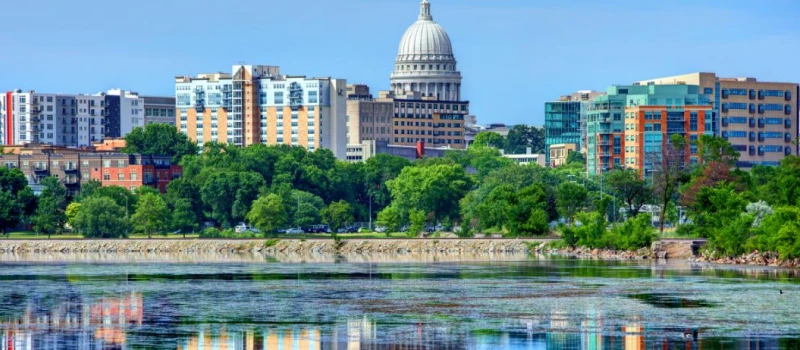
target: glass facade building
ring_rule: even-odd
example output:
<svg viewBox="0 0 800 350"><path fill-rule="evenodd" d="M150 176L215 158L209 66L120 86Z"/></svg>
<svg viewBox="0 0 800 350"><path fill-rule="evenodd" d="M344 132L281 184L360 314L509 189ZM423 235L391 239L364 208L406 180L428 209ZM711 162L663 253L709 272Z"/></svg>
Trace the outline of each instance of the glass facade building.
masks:
<svg viewBox="0 0 800 350"><path fill-rule="evenodd" d="M558 101L545 103L545 145L546 163L550 166L550 146L556 144L574 144L578 145L577 150L580 150L581 138L581 132L580 123L582 106L586 102L574 101Z"/></svg>

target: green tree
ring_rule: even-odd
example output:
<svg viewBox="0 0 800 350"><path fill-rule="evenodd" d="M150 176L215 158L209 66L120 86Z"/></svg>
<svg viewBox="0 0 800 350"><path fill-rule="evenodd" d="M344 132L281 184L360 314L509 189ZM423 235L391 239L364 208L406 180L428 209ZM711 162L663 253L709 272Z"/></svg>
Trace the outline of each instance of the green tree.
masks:
<svg viewBox="0 0 800 350"><path fill-rule="evenodd" d="M25 176L19 169L10 169L3 167L0 170L0 234L5 234L8 238L8 230L18 225L24 218L32 213L35 209L35 199L31 190L28 186Z"/></svg>
<svg viewBox="0 0 800 350"><path fill-rule="evenodd" d="M393 199L393 203L404 217L414 208L425 212L432 213L436 222L444 218L457 219L459 211L459 202L472 187L473 182L462 167L454 164L437 164L426 166L417 166L404 168L400 175L396 179L386 182Z"/></svg>
<svg viewBox="0 0 800 350"><path fill-rule="evenodd" d="M128 223L125 214L125 210L111 199L103 196L88 197L81 203L77 214L73 220L75 228L87 238L117 238L124 237Z"/></svg>
<svg viewBox="0 0 800 350"><path fill-rule="evenodd" d="M585 206L588 196L588 190L583 186L579 184L571 182L564 182L558 186L557 195L557 207L559 212L569 223L573 222L576 214Z"/></svg>
<svg viewBox="0 0 800 350"><path fill-rule="evenodd" d="M734 167L740 155L733 147L730 142L720 137L707 135L702 135L697 142L698 150L698 156L702 159L704 163L713 162L723 163L729 167Z"/></svg>
<svg viewBox="0 0 800 350"><path fill-rule="evenodd" d="M605 180L614 193L626 206L629 217L636 217L645 203L651 198L650 191L645 181L641 179L639 174L636 170L628 169L616 169L607 174Z"/></svg>
<svg viewBox="0 0 800 350"><path fill-rule="evenodd" d="M505 151L509 154L522 154L526 152L526 148L530 147L533 153L543 153L545 149L545 134L543 128L529 127L525 125L516 125L510 129L506 139Z"/></svg>
<svg viewBox="0 0 800 350"><path fill-rule="evenodd" d="M186 155L193 155L198 153L198 149L197 145L175 127L167 124L154 123L141 127L135 128L125 136L126 146L123 151L130 154L159 155L168 155L172 157L172 162L176 164L180 162L181 158Z"/></svg>
<svg viewBox="0 0 800 350"><path fill-rule="evenodd" d="M387 237L391 232L398 232L402 224L402 216L400 212L396 207L392 206L388 206L378 213L377 219L376 223L380 226L383 226L386 230Z"/></svg>
<svg viewBox="0 0 800 350"><path fill-rule="evenodd" d="M80 208L80 202L73 202L68 204L66 208L65 213L67 220L67 224L72 228L74 228L74 222L75 218L79 212Z"/></svg>
<svg viewBox="0 0 800 350"><path fill-rule="evenodd" d="M265 234L272 233L286 224L288 215L281 198L276 194L269 194L265 196L261 196L253 202L251 210L247 215L247 220L258 229Z"/></svg>
<svg viewBox="0 0 800 350"><path fill-rule="evenodd" d="M186 233L195 231L198 227L198 221L191 203L188 199L178 199L173 203L173 207L170 225L173 230L180 231L185 239Z"/></svg>
<svg viewBox="0 0 800 350"><path fill-rule="evenodd" d="M332 232L336 232L340 228L349 223L353 222L353 210L349 203L345 201L339 201L332 203L322 210L322 217L324 222L329 225Z"/></svg>
<svg viewBox="0 0 800 350"><path fill-rule="evenodd" d="M660 208L659 221L659 231L663 234L667 207L669 202L673 200L681 181L685 174L684 163L685 165L685 157L684 152L686 145L686 141L684 137L679 134L672 134L670 142L664 147L663 152L654 152L645 154L646 161L652 164L652 185L651 189L654 199Z"/></svg>
<svg viewBox="0 0 800 350"><path fill-rule="evenodd" d="M566 163L569 165L570 164L579 164L583 166L587 165L586 164L586 158L584 154L580 152L574 151L570 151L568 154Z"/></svg>
<svg viewBox="0 0 800 350"><path fill-rule="evenodd" d="M493 147L499 149L503 149L505 145L505 139L500 134L493 132L481 132L476 135L472 145L472 147Z"/></svg>
<svg viewBox="0 0 800 350"><path fill-rule="evenodd" d="M147 234L148 238L152 238L153 233L163 232L168 226L170 217L169 210L163 198L159 195L151 193L144 193L138 201L135 212L132 219L137 229Z"/></svg>
<svg viewBox="0 0 800 350"><path fill-rule="evenodd" d="M320 197L308 192L296 190L292 190L286 195L280 194L284 200L284 204L291 218L291 225L298 227L303 227L320 223L320 212L326 206Z"/></svg>
<svg viewBox="0 0 800 350"><path fill-rule="evenodd" d="M410 225L408 232L408 236L414 238L412 237L417 237L419 233L425 229L425 222L426 216L425 212L416 209L412 209L409 213Z"/></svg>
<svg viewBox="0 0 800 350"><path fill-rule="evenodd" d="M235 224L235 222L243 220L250 209L253 201L258 197L259 192L265 185L263 178L258 173L248 172L218 171L210 175L206 180L201 190L201 196L204 203L211 211L210 216L216 220L224 227L229 227Z"/></svg>
<svg viewBox="0 0 800 350"><path fill-rule="evenodd" d="M32 221L36 231L47 234L48 238L54 233L60 233L67 219L65 211L67 203L67 193L66 189L61 183L58 178L52 177L47 177L41 181L41 185L44 187L39 197L37 208Z"/></svg>

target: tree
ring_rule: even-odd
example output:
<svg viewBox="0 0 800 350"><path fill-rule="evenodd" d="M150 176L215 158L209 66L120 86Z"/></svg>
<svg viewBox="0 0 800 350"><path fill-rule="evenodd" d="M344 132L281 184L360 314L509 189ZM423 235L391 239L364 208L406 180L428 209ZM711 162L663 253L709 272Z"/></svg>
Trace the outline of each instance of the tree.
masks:
<svg viewBox="0 0 800 350"><path fill-rule="evenodd" d="M393 203L404 218L413 208L432 214L436 222L443 218L457 219L459 211L459 202L471 188L473 183L472 179L468 176L463 168L455 164L433 164L435 165L406 167L397 178L386 183L393 198Z"/></svg>
<svg viewBox="0 0 800 350"><path fill-rule="evenodd" d="M476 135L474 141L472 145L474 147L493 147L499 149L503 149L505 145L505 139L500 134L493 132L481 132Z"/></svg>
<svg viewBox="0 0 800 350"><path fill-rule="evenodd" d="M586 164L586 158L584 154L580 152L574 151L570 151L568 154L566 163L567 165L572 164L579 164L585 166Z"/></svg>
<svg viewBox="0 0 800 350"><path fill-rule="evenodd" d="M417 237L418 234L424 230L425 226L425 222L426 216L425 212L420 210L414 209L409 212L410 226L408 232L408 236L414 238L412 237Z"/></svg>
<svg viewBox="0 0 800 350"><path fill-rule="evenodd" d="M31 214L35 209L35 199L33 193L29 187L24 174L18 169L10 169L3 167L0 170L0 234L6 234L8 237L8 229L16 227L26 216Z"/></svg>
<svg viewBox="0 0 800 350"><path fill-rule="evenodd" d="M505 151L509 154L521 154L526 152L526 148L530 147L533 153L543 153L545 149L545 133L543 128L529 127L525 125L516 125L510 129L506 139Z"/></svg>
<svg viewBox="0 0 800 350"><path fill-rule="evenodd" d="M111 199L103 196L90 197L81 202L78 212L73 221L74 227L80 231L85 238L114 238L125 237L126 228L128 224L125 215L125 210Z"/></svg>
<svg viewBox="0 0 800 350"><path fill-rule="evenodd" d="M75 223L74 222L75 218L79 212L81 206L80 202L73 202L68 205L67 206L65 212L67 220L68 225L69 225L74 228Z"/></svg>
<svg viewBox="0 0 800 350"><path fill-rule="evenodd" d="M662 153L658 152L648 153L645 154L645 161L652 165L652 192L655 199L660 208L659 223L659 230L663 234L667 207L669 202L672 201L677 189L684 174L684 163L685 165L684 152L686 142L685 138L679 134L673 134L670 141L665 146Z"/></svg>
<svg viewBox="0 0 800 350"><path fill-rule="evenodd" d="M137 229L147 234L148 238L152 238L153 233L162 232L168 227L169 219L169 211L165 201L160 195L149 193L145 193L138 201L135 212L131 219L136 223Z"/></svg>
<svg viewBox="0 0 800 350"><path fill-rule="evenodd" d="M642 207L650 198L650 191L645 181L641 179L637 171L630 169L616 169L607 174L605 181L609 185L616 196L619 197L626 206L629 217L636 217L639 213Z"/></svg>
<svg viewBox="0 0 800 350"><path fill-rule="evenodd" d="M207 178L201 190L201 194L202 200L207 207L211 209L210 216L219 222L222 226L227 227L234 225L236 221L243 220L246 215L249 211L252 203L258 196L260 189L265 186L263 178L258 173L248 172L216 171Z"/></svg>
<svg viewBox="0 0 800 350"><path fill-rule="evenodd" d="M320 197L308 192L296 190L292 190L286 193L278 193L284 200L284 205L287 209L290 219L292 217L291 224L296 227L303 227L320 223L320 211L326 206Z"/></svg>
<svg viewBox="0 0 800 350"><path fill-rule="evenodd" d="M61 232L67 219L65 211L67 203L67 193L66 189L61 183L58 178L52 177L47 177L40 182L44 188L40 195L36 211L32 221L36 231L47 234L49 239L51 234Z"/></svg>
<svg viewBox="0 0 800 350"><path fill-rule="evenodd" d="M122 151L131 154L158 155L168 155L172 157L172 162L176 164L180 162L181 158L186 155L193 155L198 153L198 149L197 145L175 127L167 124L154 123L141 127L135 128L125 136L126 146Z"/></svg>
<svg viewBox="0 0 800 350"><path fill-rule="evenodd" d="M557 195L557 205L559 213L569 222L572 223L576 214L585 206L588 196L588 190L583 186L579 184L571 182L565 182L558 186Z"/></svg>
<svg viewBox="0 0 800 350"><path fill-rule="evenodd" d="M717 136L701 135L698 141L698 156L702 159L704 163L713 162L717 162L725 164L730 168L736 166L736 164L740 155L727 140Z"/></svg>
<svg viewBox="0 0 800 350"><path fill-rule="evenodd" d="M252 207L247 216L247 220L258 229L265 234L274 232L283 226L287 221L287 212L282 200L277 194L272 193L265 196L261 196L253 202Z"/></svg>
<svg viewBox="0 0 800 350"><path fill-rule="evenodd" d="M180 231L185 239L187 231L192 232L198 228L198 221L193 208L189 200L185 199L178 199L173 204L173 209L170 224L173 230Z"/></svg>
<svg viewBox="0 0 800 350"><path fill-rule="evenodd" d="M386 230L387 237L391 232L398 232L402 224L402 217L399 211L396 207L392 206L388 206L378 213L377 220L377 224L384 227Z"/></svg>
<svg viewBox="0 0 800 350"><path fill-rule="evenodd" d="M340 228L353 221L353 210L349 203L345 201L340 201L332 203L322 210L322 217L324 222L330 226L332 232L336 232Z"/></svg>

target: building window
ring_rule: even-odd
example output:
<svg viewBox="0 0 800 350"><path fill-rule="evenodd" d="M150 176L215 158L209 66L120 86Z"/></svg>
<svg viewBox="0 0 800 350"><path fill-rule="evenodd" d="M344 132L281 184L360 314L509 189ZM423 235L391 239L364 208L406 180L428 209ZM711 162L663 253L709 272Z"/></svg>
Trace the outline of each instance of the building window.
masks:
<svg viewBox="0 0 800 350"><path fill-rule="evenodd" d="M125 180L125 178L124 173L120 172L119 174L118 172L118 180L121 181Z"/></svg>
<svg viewBox="0 0 800 350"><path fill-rule="evenodd" d="M105 181L109 181L110 179L110 174L106 173L104 173L103 176L103 180Z"/></svg>

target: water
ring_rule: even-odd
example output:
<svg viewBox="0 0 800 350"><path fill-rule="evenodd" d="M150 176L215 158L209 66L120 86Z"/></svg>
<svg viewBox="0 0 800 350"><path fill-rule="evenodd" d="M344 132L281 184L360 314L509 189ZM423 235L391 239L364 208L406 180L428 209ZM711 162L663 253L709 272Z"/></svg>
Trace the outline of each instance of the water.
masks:
<svg viewBox="0 0 800 350"><path fill-rule="evenodd" d="M279 257L214 255L197 258L162 258L154 263L139 255L0 256L0 349L114 349L118 348L179 349L683 349L800 349L800 286L796 273L782 270L717 268L679 263L632 263L544 258L519 255L482 257L493 261L471 261L481 257Z"/></svg>

